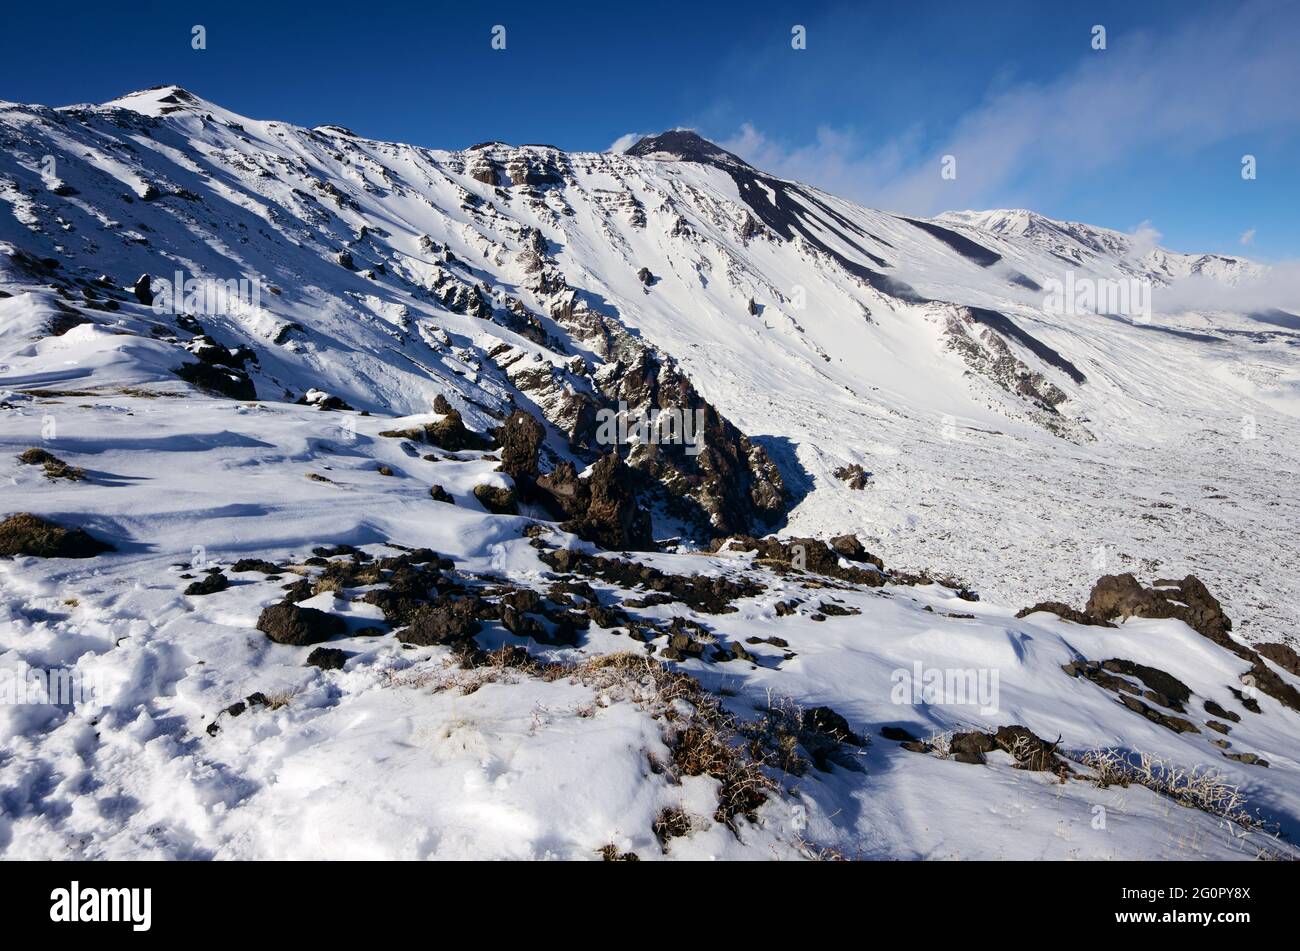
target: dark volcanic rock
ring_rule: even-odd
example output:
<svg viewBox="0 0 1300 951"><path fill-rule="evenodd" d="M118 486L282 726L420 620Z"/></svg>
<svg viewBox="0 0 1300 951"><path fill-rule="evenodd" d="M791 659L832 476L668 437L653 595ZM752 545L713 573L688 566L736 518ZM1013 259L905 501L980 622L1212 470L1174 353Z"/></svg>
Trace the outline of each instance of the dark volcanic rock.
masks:
<svg viewBox="0 0 1300 951"><path fill-rule="evenodd" d="M845 534L830 539L829 545L835 552L848 560L871 564L880 570L884 571L884 564L882 559L866 550L856 535L850 534Z"/></svg>
<svg viewBox="0 0 1300 951"><path fill-rule="evenodd" d="M627 467L617 455L611 453L603 457L593 466L590 477L582 483L585 489L585 503L571 520L575 533L593 540L607 548L650 548L653 542L648 514L639 507Z"/></svg>
<svg viewBox="0 0 1300 951"><path fill-rule="evenodd" d="M310 579L306 578L301 578L282 587L287 592L286 600L293 603L298 603L314 596L314 587Z"/></svg>
<svg viewBox="0 0 1300 951"><path fill-rule="evenodd" d="M146 306L152 305L154 299L154 295L151 288L151 277L147 274L142 274L137 280L133 288L133 292L139 302Z"/></svg>
<svg viewBox="0 0 1300 951"><path fill-rule="evenodd" d="M663 158L704 163L721 163L749 167L743 160L700 136L691 130L673 129L656 135L644 137L625 151L625 155L637 157Z"/></svg>
<svg viewBox="0 0 1300 951"><path fill-rule="evenodd" d="M949 755L959 762L974 764L986 763L986 754L995 750L1001 750L1011 754L1016 761L1016 768L1034 771L1051 771L1060 773L1069 770L1065 761L1055 755L1056 743L1047 743L1023 725L1012 725L999 728L994 735L978 731L956 733L949 739ZM926 745L913 741L905 744L905 748L921 751L928 749Z"/></svg>
<svg viewBox="0 0 1300 951"><path fill-rule="evenodd" d="M199 596L211 594L226 590L229 586L229 582L225 575L219 572L213 572L206 575L203 579L193 582L185 589L184 594L188 596Z"/></svg>
<svg viewBox="0 0 1300 951"><path fill-rule="evenodd" d="M615 316L595 311L554 267L542 266L528 287L547 303L550 316L602 362L593 370L579 373L596 391L583 407L558 396L538 399L549 420L569 436L573 448L590 452L615 450L633 470L645 476L645 490L657 496L653 501L700 536L764 530L784 514L789 497L781 474L764 447L749 439L707 402L671 358L657 351L632 334ZM577 389L568 380L545 384L558 392ZM630 425L626 432L609 423L619 416ZM604 410L611 417L597 424L597 411ZM650 434L647 438L632 438L633 427L639 435Z"/></svg>
<svg viewBox="0 0 1300 951"><path fill-rule="evenodd" d="M1064 761L1054 753L1060 741L1050 744L1022 725L1012 725L999 728L993 737L999 748L1011 754L1016 760L1019 767L1025 770L1062 772L1068 769Z"/></svg>
<svg viewBox="0 0 1300 951"><path fill-rule="evenodd" d="M886 739L902 743L913 743L918 742L919 738L915 736L909 731L903 728L891 726L885 726L880 729L880 735Z"/></svg>
<svg viewBox="0 0 1300 951"><path fill-rule="evenodd" d="M1263 643L1256 645L1257 652L1294 676L1300 677L1300 657L1295 650L1281 643Z"/></svg>
<svg viewBox="0 0 1300 951"><path fill-rule="evenodd" d="M847 720L828 706L817 706L806 711L804 715L804 728L825 735L839 742L846 742L858 746L866 746L866 740L852 730Z"/></svg>
<svg viewBox="0 0 1300 951"><path fill-rule="evenodd" d="M280 574L282 570L278 565L263 559L240 559L233 564L230 570L234 572L240 572L257 571L267 575Z"/></svg>
<svg viewBox="0 0 1300 951"><path fill-rule="evenodd" d="M483 484L474 487L473 494L488 512L496 514L519 514L514 489Z"/></svg>
<svg viewBox="0 0 1300 951"><path fill-rule="evenodd" d="M538 474L538 454L545 437L545 427L530 414L522 410L515 410L493 434L499 444L501 460L500 470L515 479L517 483L524 479L535 479Z"/></svg>
<svg viewBox="0 0 1300 951"><path fill-rule="evenodd" d="M864 490L869 484L870 476L861 465L857 463L840 467L834 470L833 475L838 479L845 482L851 490Z"/></svg>
<svg viewBox="0 0 1300 951"><path fill-rule="evenodd" d="M1016 617L1025 617L1038 611L1050 612L1075 623L1107 626L1115 626L1112 622L1133 617L1182 620L1199 633L1242 656L1241 647L1227 635L1233 625L1219 603L1195 576L1189 575L1180 581L1162 581L1152 588L1143 587L1130 573L1104 576L1095 583L1084 611L1080 611L1059 602L1043 602L1019 611Z"/></svg>
<svg viewBox="0 0 1300 951"><path fill-rule="evenodd" d="M1072 677L1082 676L1092 681L1104 689L1117 693L1123 692L1134 693L1139 693L1141 689L1128 680L1114 675L1103 669L1101 663L1096 661L1076 660L1062 665L1062 669Z"/></svg>
<svg viewBox="0 0 1300 951"><path fill-rule="evenodd" d="M601 393L613 401L625 401L635 414L670 411L687 414L694 430L691 443L662 442L638 445L627 454L628 465L671 489L670 494L678 499L685 515L691 515L688 499L716 533L747 532L778 517L784 511L787 495L783 479L764 449L751 441L697 393L692 383L674 364L645 349L634 358L618 364L620 372L607 377Z"/></svg>
<svg viewBox="0 0 1300 951"><path fill-rule="evenodd" d="M1153 588L1144 588L1129 574L1102 577L1093 588L1085 613L1094 619L1107 620L1132 617L1180 619L1198 633L1250 663L1249 679L1253 686L1293 710L1300 712L1300 691L1267 666L1261 653L1231 638L1232 623L1217 600L1195 576L1189 575L1179 581L1158 581ZM1248 709L1258 709L1257 701L1242 694L1239 698ZM1273 653L1286 660L1288 655L1271 647Z"/></svg>
<svg viewBox="0 0 1300 951"><path fill-rule="evenodd" d="M848 607L838 604L833 601L825 601L818 604L816 610L825 616L840 617L853 616L861 614L860 608Z"/></svg>
<svg viewBox="0 0 1300 951"><path fill-rule="evenodd" d="M465 427L461 414L455 410L440 393L435 400L434 408L437 413L443 414L443 418L424 427L424 434L426 441L445 450L455 452L473 449L488 449L492 443L487 437L469 430Z"/></svg>
<svg viewBox="0 0 1300 951"><path fill-rule="evenodd" d="M1161 670L1122 659L1112 659L1102 662L1078 660L1063 665L1064 671L1074 677L1083 676L1104 689L1114 692L1120 702L1134 711L1177 732L1197 732L1196 727L1187 721L1161 712L1136 699L1138 694L1157 705L1182 713L1191 695L1190 689L1178 679ZM1140 681L1145 690L1135 684L1128 677ZM1222 709L1211 702L1206 708Z"/></svg>
<svg viewBox="0 0 1300 951"><path fill-rule="evenodd" d="M309 654L306 663L324 670L335 670L343 668L349 655L345 651L334 648L318 647Z"/></svg>
<svg viewBox="0 0 1300 951"><path fill-rule="evenodd" d="M1086 613L1061 602L1049 601L1039 603L1021 610L1016 614L1016 618L1023 618L1035 613L1042 612L1053 613L1065 620L1080 624L1087 625L1114 627L1112 623L1100 620Z"/></svg>
<svg viewBox="0 0 1300 951"><path fill-rule="evenodd" d="M256 387L247 375L240 370L201 362L197 362L184 365L172 371L180 378L204 391L229 398L244 401L257 400Z"/></svg>
<svg viewBox="0 0 1300 951"><path fill-rule="evenodd" d="M974 764L981 764L985 762L985 754L997 748L993 736L982 732L974 731L953 734L949 742L949 751L951 756L959 762Z"/></svg>
<svg viewBox="0 0 1300 951"><path fill-rule="evenodd" d="M1213 700L1206 700L1203 705L1205 710L1213 716L1236 723L1240 722L1241 718L1239 714L1227 710Z"/></svg>
<svg viewBox="0 0 1300 951"><path fill-rule="evenodd" d="M778 568L800 570L849 581L866 586L881 587L889 578L883 571L883 561L865 550L861 551L854 560L871 565L878 569L874 571L856 567L841 567L840 553L825 542L817 539L799 537L780 539L771 536L760 539L748 536L737 536L716 540L710 547L710 551L716 552L726 547L743 551L757 550L759 561ZM835 540L843 547L850 547L846 539L852 536L841 536Z"/></svg>
<svg viewBox="0 0 1300 951"><path fill-rule="evenodd" d="M651 567L620 559L588 555L570 550L562 549L540 554L539 558L557 572L575 572L598 578L611 584L627 588L643 588L663 595L662 603L678 601L704 613L719 614L737 610L733 603L736 599L757 596L765 590L763 585L748 579L733 580L721 577L670 575Z"/></svg>
<svg viewBox="0 0 1300 951"><path fill-rule="evenodd" d="M241 371L248 362L256 362L256 353L243 344L235 348L227 348L216 343L211 337L205 334L194 337L185 348L202 362L215 366L221 366ZM297 402L305 405L306 401L304 397Z"/></svg>
<svg viewBox="0 0 1300 951"><path fill-rule="evenodd" d="M459 411L455 410L440 393L435 399L433 409L443 417L434 422L410 429L381 431L378 435L388 438L404 438L422 441L451 452L470 450L485 450L491 447L491 439L467 428Z"/></svg>
<svg viewBox="0 0 1300 951"><path fill-rule="evenodd" d="M1228 759L1248 765L1255 765L1266 768L1270 765L1268 761L1261 758L1256 754L1252 753L1234 753L1224 752L1223 755Z"/></svg>
<svg viewBox="0 0 1300 951"><path fill-rule="evenodd" d="M1184 719L1166 714L1150 706L1133 696L1127 694L1120 696L1120 702L1131 710L1144 716L1153 722L1160 724L1177 733L1200 733L1199 728L1189 721Z"/></svg>
<svg viewBox="0 0 1300 951"><path fill-rule="evenodd" d="M309 399L308 394L304 394L296 400L296 405L310 405L321 411L355 411L354 407L341 398L335 395L316 390ZM248 348L239 348L243 351ZM201 360L203 356L199 353Z"/></svg>
<svg viewBox="0 0 1300 951"><path fill-rule="evenodd" d="M111 545L94 538L80 528L70 529L28 513L18 513L0 521L0 557L23 555L46 558L90 558L116 549Z"/></svg>
<svg viewBox="0 0 1300 951"><path fill-rule="evenodd" d="M615 452L602 457L593 467L589 477L581 480L571 462L562 463L553 471L539 478L536 484L544 502L566 520L562 528L609 549L649 550L653 547L650 516L639 504L635 475Z"/></svg>
<svg viewBox="0 0 1300 951"><path fill-rule="evenodd" d="M1168 673L1155 668L1120 659L1112 659L1103 662L1102 666L1105 670L1135 677L1166 700L1164 706L1182 712L1182 706L1190 699L1191 689Z"/></svg>
<svg viewBox="0 0 1300 951"><path fill-rule="evenodd" d="M256 627L277 643L298 646L314 644L345 633L346 625L343 619L316 609L302 607L287 600L268 606L261 612Z"/></svg>
<svg viewBox="0 0 1300 951"><path fill-rule="evenodd" d="M404 643L425 646L450 643L467 640L480 630L476 618L480 605L478 599L471 597L449 599L443 604L422 605L415 610L407 627L398 632L398 638Z"/></svg>

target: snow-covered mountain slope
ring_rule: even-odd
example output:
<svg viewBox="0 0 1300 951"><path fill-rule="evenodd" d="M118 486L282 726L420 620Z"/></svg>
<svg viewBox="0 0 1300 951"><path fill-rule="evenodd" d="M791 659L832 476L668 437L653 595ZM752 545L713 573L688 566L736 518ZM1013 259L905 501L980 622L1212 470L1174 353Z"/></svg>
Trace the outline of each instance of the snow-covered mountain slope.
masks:
<svg viewBox="0 0 1300 951"><path fill-rule="evenodd" d="M55 276L0 258L7 279L29 289L26 314L57 307L49 283L67 282L60 303L85 311L83 282L105 274L128 287L141 274L249 281L262 292L255 303L222 308L201 326L223 347L250 347L258 396L297 398L314 386L370 412L417 413L442 391L476 428L488 427L512 400L543 413L577 442L592 445L593 408L630 396L633 410L656 397L622 384L630 340L675 359L693 386L756 445L733 445L733 460L762 449L783 471L779 487L756 458L739 481L727 465L701 477L729 495L703 503L716 529L781 524L805 532L863 530L900 562L957 573L1012 601L1049 589L1076 596L1095 567L1194 567L1225 590L1247 633L1274 636L1294 626L1295 580L1270 576L1297 514L1287 484L1297 465L1295 331L1221 313L1130 317L1046 313L1042 288L1070 273L1091 280L1149 279L1159 287L1183 274L1212 273L1237 281L1255 266L1138 248L1123 235L1014 212L964 213L928 223L870 210L763 174L686 132L642 143L626 156L487 144L458 154L365 140L335 126L310 130L240 117L172 86L88 107L4 109L0 242L61 267ZM113 359L122 383L167 380L177 359L158 343L154 359ZM873 474L870 489L854 492L832 474L853 463ZM12 381L31 386L54 376L12 361ZM119 312L90 314L105 331L137 312L127 301Z"/></svg>
<svg viewBox="0 0 1300 951"><path fill-rule="evenodd" d="M1126 856L1254 855L1300 821L1293 672L1196 632L1166 612L1109 628L1016 611L1044 599L1082 605L1097 575L1133 571L1145 582L1195 573L1220 599L1240 642L1293 642L1300 582L1292 568L1299 441L1295 329L1228 311L1161 313L1161 292L1193 279L1244 289L1264 271L1241 259L1173 254L1117 233L1016 212L953 213L932 221L874 211L762 172L689 132L650 137L622 156L490 143L448 153L239 116L174 86L91 107L0 106L0 424L2 516L21 511L89 531L118 549L85 562L25 557L0 561L5 661L94 678L102 715L61 706L0 706L0 849L15 855L591 855L602 849L673 855ZM1089 750L1146 752L1173 769L1212 764L1265 812L1261 829L1187 806L1177 789L1100 785ZM262 612L286 594L238 559L252 559L294 587L289 598L343 620L322 671L259 629ZM1000 700L976 706L892 698L895 673L923 669L997 672ZM699 413L695 442L611 446L599 413L618 408ZM802 557L710 541L775 529L787 538L859 535L889 569L883 576L851 548L803 573ZM1081 313L1045 305L1052 283L1135 281L1151 288L1152 312ZM1019 724L1048 741L1079 776L1025 769L1025 744L1014 736L967 766L950 735ZM668 548L635 558L667 575L555 559L595 544L611 551ZM696 676L721 702L628 662L599 659L630 650ZM560 671L473 652L522 644ZM756 760L737 763L690 738L722 734ZM902 726L934 744L844 740ZM771 750L797 748L815 767L777 771ZM427 545L448 561L438 569L403 556ZM1224 748L1206 703L1232 713ZM1279 679L1256 700L1258 670ZM1131 665L1171 677L1152 687ZM1098 804L1115 820L1095 836Z"/></svg>

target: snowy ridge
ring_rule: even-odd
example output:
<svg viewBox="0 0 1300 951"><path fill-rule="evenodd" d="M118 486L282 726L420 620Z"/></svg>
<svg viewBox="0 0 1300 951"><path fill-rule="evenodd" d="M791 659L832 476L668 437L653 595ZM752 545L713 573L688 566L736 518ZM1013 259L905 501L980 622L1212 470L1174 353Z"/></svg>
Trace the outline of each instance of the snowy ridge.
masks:
<svg viewBox="0 0 1300 951"><path fill-rule="evenodd" d="M171 85L91 106L0 105L0 514L28 512L114 545L95 558L0 557L0 670L69 670L93 686L93 703L0 704L0 855L7 857L759 857L1242 858L1289 854L1300 820L1294 654L1244 644L1293 643L1300 581L1286 566L1299 513L1296 330L1228 310L1162 312L1159 294L1193 278L1245 290L1265 269L1238 258L1170 253L1116 232L1015 211L949 213L931 221L876 211L765 173L682 129L644 140L620 156L490 142L454 153L366 139L336 125L307 129L243 117ZM1047 600L1082 608L1097 576L1128 571L1145 584L1195 574L1233 620L1229 641L1149 608L1111 615L1114 628L1021 609ZM706 413L705 453L623 446L625 469L602 467L596 411L623 403L639 410L686 405ZM1068 272L1081 280L1150 282L1153 316L1051 313L1043 293ZM1191 769L1220 797L1208 811L1148 776L1116 782L1094 758L1107 749L1154 756L1154 777ZM263 610L287 602L340 620L317 645L268 638ZM970 704L898 689L914 671L969 672L996 695ZM176 275L255 288L212 307L154 307ZM732 738L737 759L702 767L690 727ZM807 566L760 535L839 541ZM546 503L576 491L595 515L563 520ZM1046 743L1039 764L1012 733L1018 724ZM654 539L637 535L640 504Z"/></svg>
<svg viewBox="0 0 1300 951"><path fill-rule="evenodd" d="M1133 235L1076 222L1056 221L1024 209L947 212L938 217L938 221L1005 238L1026 239L1064 260L1104 267L1115 257L1132 273L1154 283L1166 285L1172 281L1202 274L1229 285L1260 276L1265 271L1262 266L1235 256L1202 254L1198 255L1174 253L1139 240Z"/></svg>

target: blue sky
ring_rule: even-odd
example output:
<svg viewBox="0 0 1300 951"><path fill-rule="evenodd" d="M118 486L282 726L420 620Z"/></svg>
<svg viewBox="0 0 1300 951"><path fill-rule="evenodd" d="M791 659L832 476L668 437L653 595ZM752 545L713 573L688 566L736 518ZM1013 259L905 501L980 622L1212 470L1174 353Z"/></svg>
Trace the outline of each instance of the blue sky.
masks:
<svg viewBox="0 0 1300 951"><path fill-rule="evenodd" d="M1300 4L1283 0L1144 2L854 3L531 3L236 2L7 4L0 60L0 98L55 105L109 99L136 88L175 82L240 113L310 125L335 122L372 137L457 149L485 139L550 143L567 149L604 149L627 134L690 126L764 167L874 206L919 214L954 208L1020 207L1129 231L1145 225L1175 250L1239 253L1266 261L1300 257ZM957 157L957 179L945 182L938 173L944 154ZM191 49L192 25L207 27L207 50ZM807 49L791 49L791 26L806 26ZM1256 156L1258 178L1240 177L1244 154ZM506 26L506 50L491 49L491 28ZM1092 27L1106 26L1106 50L1092 50Z"/></svg>

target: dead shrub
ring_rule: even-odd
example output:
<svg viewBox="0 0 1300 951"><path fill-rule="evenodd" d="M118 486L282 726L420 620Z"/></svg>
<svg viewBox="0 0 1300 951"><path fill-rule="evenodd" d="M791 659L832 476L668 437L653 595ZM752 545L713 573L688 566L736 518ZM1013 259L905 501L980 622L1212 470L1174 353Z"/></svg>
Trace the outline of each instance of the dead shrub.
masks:
<svg viewBox="0 0 1300 951"><path fill-rule="evenodd" d="M689 835L692 828L692 823L690 818L681 807L663 808L652 825L652 830L660 842L666 852L668 839Z"/></svg>

